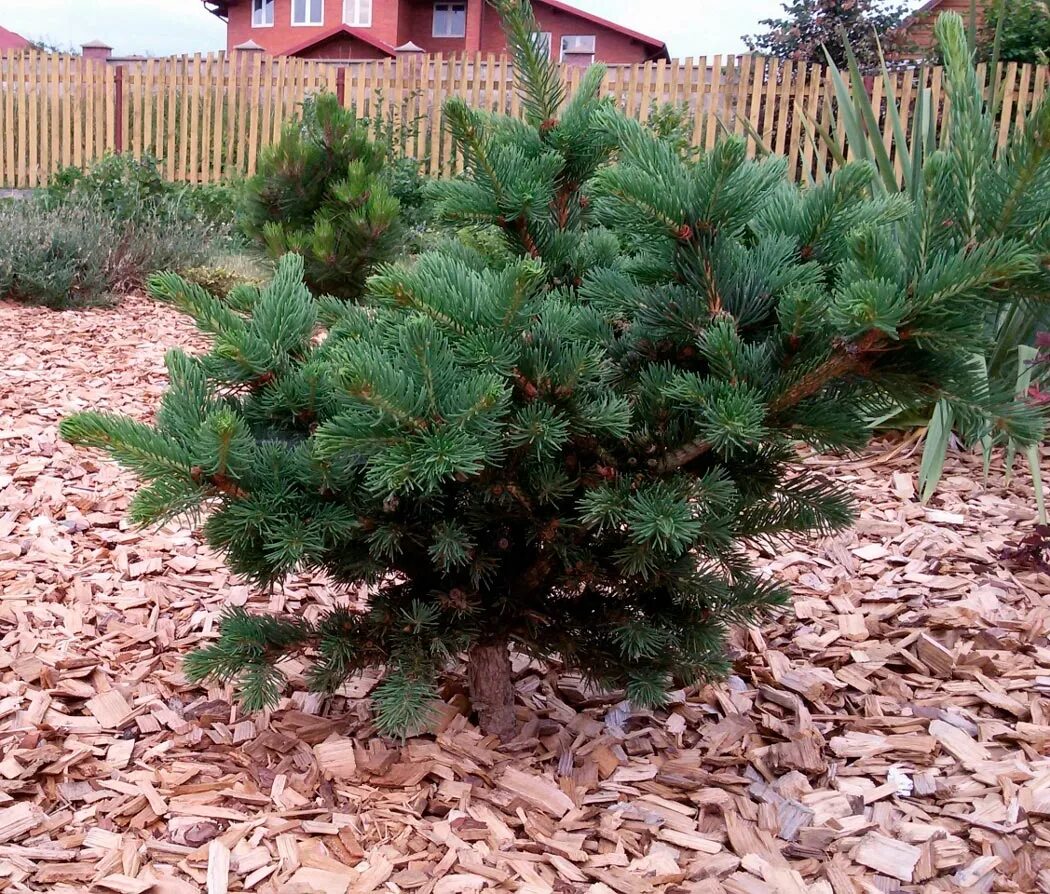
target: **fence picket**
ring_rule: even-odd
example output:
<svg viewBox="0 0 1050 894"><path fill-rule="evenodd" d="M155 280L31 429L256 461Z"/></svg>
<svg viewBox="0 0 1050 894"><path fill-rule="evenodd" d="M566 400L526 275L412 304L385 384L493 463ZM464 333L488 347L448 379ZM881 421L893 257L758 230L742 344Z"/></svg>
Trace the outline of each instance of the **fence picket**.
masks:
<svg viewBox="0 0 1050 894"><path fill-rule="evenodd" d="M494 54L408 55L398 59L329 62L265 56L249 52L114 61L124 69L120 79L113 65L60 54L8 51L0 55L0 188L43 186L62 166L86 166L120 146L133 157L158 156L168 179L205 183L254 174L261 150L279 139L284 123L299 112L302 100L314 92L342 90L344 103L395 141L395 150L414 156L428 174L453 174L462 168L444 118L444 102L455 95L477 108L518 115L522 105L511 60ZM814 147L805 118L831 124L836 117L834 93L825 68L807 63L748 56L717 56L609 66L600 92L643 123L669 102L683 109L691 119L688 131L695 146L712 149L723 128L744 138L749 156L757 153L756 136L775 153L786 155L792 177L823 179L833 163L825 145ZM995 132L1001 146L1043 98L1050 80L1050 66L1004 63L986 78L999 86L1001 101ZM891 94L899 101L907 124L920 90L928 90L939 127L945 118L946 99L940 67L892 71L889 92L878 75L866 87L878 113L882 138L889 151L894 139L884 108ZM562 76L569 95L578 91L584 70L568 66Z"/></svg>

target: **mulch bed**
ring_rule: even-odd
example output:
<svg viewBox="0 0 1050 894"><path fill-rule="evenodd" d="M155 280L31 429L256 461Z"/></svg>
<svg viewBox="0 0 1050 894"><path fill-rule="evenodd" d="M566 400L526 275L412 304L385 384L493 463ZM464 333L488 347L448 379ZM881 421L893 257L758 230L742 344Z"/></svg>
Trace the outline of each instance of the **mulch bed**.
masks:
<svg viewBox="0 0 1050 894"><path fill-rule="evenodd" d="M123 518L134 483L107 461L59 442L56 422L72 410L99 406L147 418L164 388L163 351L171 345L201 343L186 321L168 309L134 297L118 308L61 314L0 303L0 891L226 892L519 892L819 894L908 891L1050 891L1050 575L1005 565L998 553L1031 529L1035 514L1027 474L1004 480L1000 455L985 485L977 457L953 455L941 492L927 508L915 501L913 444L883 445L856 461L810 459L853 487L864 511L853 533L765 555L766 567L795 585L794 610L762 629L742 630L735 636L734 674L722 684L679 693L670 710L641 713L552 670L517 662L521 735L505 748L481 737L469 720L461 684L449 683L439 733L393 743L373 733L366 695L374 679L355 680L338 695L324 699L294 686L277 710L245 716L224 689L190 686L180 672L180 656L212 634L224 604L309 613L346 596L307 578L263 594L237 583L187 526L140 533Z"/></svg>

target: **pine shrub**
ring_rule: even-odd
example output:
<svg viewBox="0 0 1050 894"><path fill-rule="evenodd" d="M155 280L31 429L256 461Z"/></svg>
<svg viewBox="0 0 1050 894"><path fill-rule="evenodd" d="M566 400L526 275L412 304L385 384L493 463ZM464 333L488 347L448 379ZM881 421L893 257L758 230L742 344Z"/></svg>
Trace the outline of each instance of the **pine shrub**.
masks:
<svg viewBox="0 0 1050 894"><path fill-rule="evenodd" d="M301 569L323 569L336 584L369 583L369 603L285 618L228 610L217 639L185 660L189 677L231 681L249 709L275 703L283 685L282 656L305 656L310 687L330 692L362 668L385 668L374 698L378 730L398 733L426 722L442 672L465 653L471 696L484 730L507 737L515 726L509 648L570 668L642 705L660 705L670 689L727 672L726 632L785 604L789 591L756 567L749 546L840 529L851 521L850 499L841 484L799 463L796 445L845 450L865 444L871 415L948 393L994 408L971 358L983 339L982 312L1014 277L1036 275L1039 261L1023 239L1005 237L971 252L940 240L945 218L898 196L872 197L870 168L848 165L820 185L802 190L786 180L783 159L749 160L742 142L729 137L695 161L598 98L602 69L592 67L571 99L531 37L538 27L525 0L496 0L524 87L521 121L451 104L447 110L467 176L433 187L439 213L467 235L417 258L380 267L360 304L315 298L303 282L304 260L288 254L266 288L236 291L226 303L176 276L155 277L153 291L191 314L215 344L203 357L172 351L167 360L171 383L153 426L90 411L63 422L66 439L108 452L146 480L130 511L140 524L207 509L204 533L239 575L268 586ZM1030 438L1032 419L1007 402L998 424Z"/></svg>
<svg viewBox="0 0 1050 894"><path fill-rule="evenodd" d="M367 276L381 263L393 258L402 244L399 205L382 174L387 152L385 145L370 140L365 126L357 121L352 110L343 109L333 95L323 93L304 102L302 117L286 126L278 143L266 150L260 160L258 173L247 183L242 225L247 234L258 241L274 260L291 251L304 256L306 284L317 292L355 300L361 296Z"/></svg>

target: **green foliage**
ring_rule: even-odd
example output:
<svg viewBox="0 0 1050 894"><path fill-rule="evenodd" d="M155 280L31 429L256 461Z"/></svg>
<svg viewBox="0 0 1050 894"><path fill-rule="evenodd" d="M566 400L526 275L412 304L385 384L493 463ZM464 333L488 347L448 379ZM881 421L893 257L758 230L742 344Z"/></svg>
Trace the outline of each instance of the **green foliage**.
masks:
<svg viewBox="0 0 1050 894"><path fill-rule="evenodd" d="M54 208L72 203L93 205L108 216L119 221L131 221L149 217L170 219L173 225L202 226L213 228L217 238L224 239L232 231L239 187L234 184L217 184L194 186L166 181L161 174L158 161L150 155L137 159L127 154L106 156L86 169L71 166L60 170L39 194L45 207Z"/></svg>
<svg viewBox="0 0 1050 894"><path fill-rule="evenodd" d="M180 269L200 263L207 258L214 230L206 225L183 222L176 225L160 211L142 211L123 221L96 203L78 196L53 207L36 199L13 202L0 207L0 296L62 309L100 302L108 295L124 293L142 286L148 274L159 269Z"/></svg>
<svg viewBox="0 0 1050 894"><path fill-rule="evenodd" d="M1034 420L1002 406L969 362L985 345L984 315L1003 297L1003 284L1042 276L1029 234L1006 231L975 248L942 225L955 212L880 191L869 164L847 165L819 186L801 190L786 179L782 159L748 160L743 142L729 137L695 161L598 98L602 67L593 67L572 99L561 96L551 64L530 50L537 25L525 0L497 0L524 84L524 121L449 104L448 112L466 176L432 186L438 212L462 237L378 270L359 305L315 296L303 285L303 257L286 255L270 284L224 301L174 275L154 277L153 292L192 315L213 344L205 355L169 354L170 387L152 426L96 412L72 416L60 430L73 443L105 450L147 482L134 503L136 521L164 520L177 513L205 513L204 534L236 573L264 586L300 569L323 570L335 584L369 584L368 605L281 619L229 614L216 641L190 658L188 672L234 682L248 705L273 704L281 691L280 657L306 657L310 687L329 692L355 672L382 665L386 677L374 696L379 730L404 731L425 719L438 677L457 654L504 641L535 657L558 661L644 705L660 705L669 688L726 673L728 628L759 619L785 602L788 591L755 568L748 548L848 525L851 501L841 485L799 464L796 442L840 450L865 443L871 415L945 396L965 402L1019 439L1035 437ZM1030 210L1033 197L1022 189L1012 201Z"/></svg>
<svg viewBox="0 0 1050 894"><path fill-rule="evenodd" d="M237 269L227 263L221 263L191 267L181 271L181 275L190 283L200 286L207 292L225 300L237 289L243 287L261 287L265 282L264 270L246 269L244 262L236 265Z"/></svg>
<svg viewBox="0 0 1050 894"><path fill-rule="evenodd" d="M324 94L309 98L303 105L302 118L287 125L279 142L263 152L258 173L247 182L241 223L246 233L260 243L273 259L294 251L305 257L306 282L316 291L356 301L362 294L366 278L378 264L393 258L403 243L398 201L383 173L387 147L369 140L367 131L350 110L342 109L334 96Z"/></svg>
<svg viewBox="0 0 1050 894"><path fill-rule="evenodd" d="M875 66L879 60L879 41L886 50L907 49L907 36L900 28L908 9L907 5L886 0L788 0L782 4L783 17L760 20L767 32L742 37L752 51L781 58L824 64L826 51L837 66L846 65L846 48L850 47L863 66Z"/></svg>
<svg viewBox="0 0 1050 894"><path fill-rule="evenodd" d="M994 54L1001 60L1045 65L1050 64L1050 4L1045 0L999 0L988 8L981 28L977 37L977 49L979 57L986 60Z"/></svg>
<svg viewBox="0 0 1050 894"><path fill-rule="evenodd" d="M884 63L882 73L888 120L894 137L891 157L879 129L879 113L864 90L860 63L847 51L848 72L844 75L832 62L831 72L839 113L828 129L811 124L814 133L842 160L842 146L848 143L852 157L866 159L874 165L873 189L886 196L905 195L914 203L907 234L925 253L947 247L968 252L971 269L966 276L981 277L985 253L997 251L1005 238L1025 242L1036 258L1050 257L1050 99L1035 107L1024 127L1014 130L1006 146L997 149L995 83L987 92L977 78L962 20L955 14L941 15L934 32L945 67L945 84L950 101L948 119L938 131L929 88L920 90L907 128ZM1016 271L993 286L1001 300L984 311L985 337L969 361L984 388L1007 399L1018 392L1018 360L1049 320L1050 274L1044 260L1030 271ZM924 501L935 492L953 432L969 445L980 441L987 452L998 442L1012 443L1012 426L1004 423L1005 418L982 414L965 395L953 401L943 400L932 411L920 475L920 489ZM1023 399L1003 408L1006 415L1029 416L1024 435L1012 448L1031 442L1036 430L1030 407ZM931 267L927 283L956 276L957 272ZM899 181L893 160L899 161L903 173ZM899 424L900 414L892 414L892 424Z"/></svg>
<svg viewBox="0 0 1050 894"><path fill-rule="evenodd" d="M108 221L104 216L81 208L72 213L47 212L28 202L14 202L0 207L0 296L60 309L97 302L106 291L107 245L102 241Z"/></svg>
<svg viewBox="0 0 1050 894"><path fill-rule="evenodd" d="M668 143L685 158L693 157L699 153L699 148L693 145L693 137L695 120L686 103L665 103L660 105L653 101L645 124L657 137Z"/></svg>
<svg viewBox="0 0 1050 894"><path fill-rule="evenodd" d="M89 304L141 287L150 273L162 269L187 269L232 246L233 186L189 187L164 181L153 158L138 160L126 155L109 155L85 170L69 167L57 173L49 185L26 200L7 204L0 211L0 295L60 308Z"/></svg>

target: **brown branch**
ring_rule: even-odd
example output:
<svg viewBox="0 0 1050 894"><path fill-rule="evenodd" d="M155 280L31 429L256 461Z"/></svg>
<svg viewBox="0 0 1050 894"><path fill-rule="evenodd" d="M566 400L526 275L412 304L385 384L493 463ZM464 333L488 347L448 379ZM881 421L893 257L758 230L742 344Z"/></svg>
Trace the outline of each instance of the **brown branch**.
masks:
<svg viewBox="0 0 1050 894"><path fill-rule="evenodd" d="M518 231L524 245L529 254L533 258L540 258L540 252L529 230L524 216L519 216L516 221Z"/></svg>
<svg viewBox="0 0 1050 894"><path fill-rule="evenodd" d="M834 356L806 375L770 404L769 411L773 415L782 412L819 392L825 385L834 380L864 367L868 354L878 350L884 339L883 333L873 330L867 333L858 341L842 345ZM675 470L704 455L711 450L711 444L705 439L697 439L666 454L661 459L652 461L654 471L660 474Z"/></svg>
<svg viewBox="0 0 1050 894"><path fill-rule="evenodd" d="M242 499L249 496L248 492L241 488L237 483L221 472L207 476L199 466L194 466L191 470L191 478L197 485L204 484L209 485L219 492L236 499Z"/></svg>
<svg viewBox="0 0 1050 894"><path fill-rule="evenodd" d="M705 253L704 264L704 271L707 284L708 310L712 317L720 314L723 306L721 297L718 290L712 265L709 257Z"/></svg>

